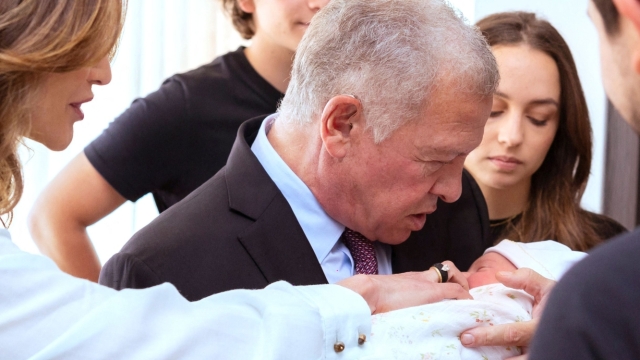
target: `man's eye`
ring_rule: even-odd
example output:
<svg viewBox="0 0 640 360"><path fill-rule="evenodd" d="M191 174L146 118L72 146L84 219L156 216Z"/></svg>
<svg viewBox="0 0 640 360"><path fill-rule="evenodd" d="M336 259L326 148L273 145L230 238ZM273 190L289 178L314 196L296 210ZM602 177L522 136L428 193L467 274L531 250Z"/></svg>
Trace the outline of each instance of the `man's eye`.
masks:
<svg viewBox="0 0 640 360"><path fill-rule="evenodd" d="M422 161L423 165L423 176L428 176L439 170L444 164L442 162L436 161Z"/></svg>

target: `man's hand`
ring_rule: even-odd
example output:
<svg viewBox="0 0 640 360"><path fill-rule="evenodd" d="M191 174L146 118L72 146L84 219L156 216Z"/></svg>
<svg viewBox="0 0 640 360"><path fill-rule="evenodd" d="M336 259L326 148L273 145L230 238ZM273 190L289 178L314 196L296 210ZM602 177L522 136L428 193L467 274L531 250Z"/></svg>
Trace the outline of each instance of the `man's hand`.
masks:
<svg viewBox="0 0 640 360"><path fill-rule="evenodd" d="M526 348L529 344L537 327L539 319L546 303L549 294L556 282L543 277L531 269L523 268L512 272L498 272L495 277L506 286L517 289L521 289L534 297L532 320L527 322L519 322L488 327L479 327L468 330L462 333L460 338L463 345L467 347L494 346L520 346ZM526 359L525 355L511 359Z"/></svg>
<svg viewBox="0 0 640 360"><path fill-rule="evenodd" d="M471 299L468 290L468 284L465 277L461 273L449 260L442 263L449 265L449 282L440 284L437 273L432 269L422 272L414 272L392 275L357 275L336 283L356 292L362 296L370 307L372 314L380 313L408 307L437 302L446 299Z"/></svg>

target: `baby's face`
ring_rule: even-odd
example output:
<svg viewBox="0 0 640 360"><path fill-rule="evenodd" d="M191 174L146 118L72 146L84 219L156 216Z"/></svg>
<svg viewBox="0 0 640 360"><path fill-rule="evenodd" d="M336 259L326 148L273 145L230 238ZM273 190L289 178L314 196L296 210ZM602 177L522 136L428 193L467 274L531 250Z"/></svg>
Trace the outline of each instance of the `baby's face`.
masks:
<svg viewBox="0 0 640 360"><path fill-rule="evenodd" d="M513 271L517 269L512 263L503 256L494 252L489 252L477 259L471 266L468 272L463 273L467 278L469 287L472 288L490 284L498 283L495 274L499 271Z"/></svg>

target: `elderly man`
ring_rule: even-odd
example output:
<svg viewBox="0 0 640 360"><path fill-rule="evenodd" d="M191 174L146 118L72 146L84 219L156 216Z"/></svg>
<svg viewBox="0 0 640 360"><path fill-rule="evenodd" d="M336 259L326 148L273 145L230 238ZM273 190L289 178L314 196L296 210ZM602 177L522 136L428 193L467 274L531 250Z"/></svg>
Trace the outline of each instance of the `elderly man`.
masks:
<svg viewBox="0 0 640 360"><path fill-rule="evenodd" d="M115 288L143 288L169 281L189 300L196 300L218 292L239 288L261 288L281 279L296 285L335 283L357 274L392 274L393 245L403 243L411 234L424 226L427 215L435 211L438 198L451 203L459 198L464 157L480 143L498 79L496 63L480 33L464 23L452 9L441 1L409 0L335 0L317 14L298 48L289 87L277 114L243 123L225 168L180 203L172 207L136 235L105 266L99 282ZM441 298L460 298L468 295L456 284L434 285L431 289ZM450 262L450 279L464 283Z"/></svg>
<svg viewBox="0 0 640 360"><path fill-rule="evenodd" d="M577 359L640 359L640 313L638 305L640 301L640 268L637 263L640 256L640 229L635 231L620 237L598 248L566 275L552 292L533 343L531 359L565 359L569 357ZM605 90L615 107L636 132L640 132L640 4L637 0L591 0L588 12L599 33L602 72Z"/></svg>

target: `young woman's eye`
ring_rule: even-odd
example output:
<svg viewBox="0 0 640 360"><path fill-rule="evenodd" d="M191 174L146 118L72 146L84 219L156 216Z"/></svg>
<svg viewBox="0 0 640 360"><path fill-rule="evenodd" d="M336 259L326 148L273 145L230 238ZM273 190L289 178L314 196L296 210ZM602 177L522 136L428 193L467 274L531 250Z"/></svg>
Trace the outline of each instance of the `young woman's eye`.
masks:
<svg viewBox="0 0 640 360"><path fill-rule="evenodd" d="M545 126L547 124L548 120L540 120L533 117L528 117L532 124L539 127Z"/></svg>
<svg viewBox="0 0 640 360"><path fill-rule="evenodd" d="M500 115L504 112L502 111L491 111L490 116L491 117L495 117Z"/></svg>

